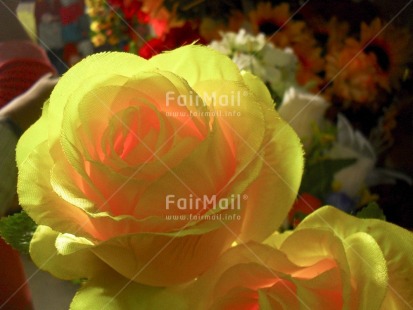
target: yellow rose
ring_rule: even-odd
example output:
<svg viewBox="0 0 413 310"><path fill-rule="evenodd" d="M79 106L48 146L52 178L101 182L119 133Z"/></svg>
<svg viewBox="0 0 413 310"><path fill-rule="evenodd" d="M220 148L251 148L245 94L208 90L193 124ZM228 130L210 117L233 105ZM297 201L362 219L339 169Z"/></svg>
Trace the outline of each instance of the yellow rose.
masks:
<svg viewBox="0 0 413 310"><path fill-rule="evenodd" d="M189 293L198 298L192 300L191 309L354 309L410 309L413 305L413 281L412 277L413 265L413 233L386 222L377 220L361 220L346 214L333 207L323 207L309 216L292 232L273 235L263 244L253 242L237 246L227 251L210 270L198 279L195 289Z"/></svg>
<svg viewBox="0 0 413 310"><path fill-rule="evenodd" d="M264 84L250 74L240 72L228 58L205 47L187 46L154 57L149 61L132 54L120 53L105 53L93 55L71 68L60 80L44 108L42 117L24 134L17 147L17 159L19 171L18 190L21 205L39 226L33 238L30 250L32 258L38 266L61 278L93 278L96 272L121 275L125 280L155 286L167 286L189 281L206 270L235 241L262 240L271 235L285 217L295 197L301 177L303 163L301 146L293 130L278 117Z"/></svg>

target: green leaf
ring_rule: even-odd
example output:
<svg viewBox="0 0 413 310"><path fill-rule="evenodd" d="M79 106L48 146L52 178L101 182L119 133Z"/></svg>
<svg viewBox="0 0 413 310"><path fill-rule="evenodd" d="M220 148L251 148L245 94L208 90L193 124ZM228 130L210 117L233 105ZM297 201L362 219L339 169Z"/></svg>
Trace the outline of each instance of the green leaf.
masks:
<svg viewBox="0 0 413 310"><path fill-rule="evenodd" d="M331 191L331 187L335 174L342 169L346 167L355 163L356 159L325 159L317 162L313 164L307 165L306 169L305 169L301 186L300 191L301 193L306 192L311 194L321 199L328 193Z"/></svg>
<svg viewBox="0 0 413 310"><path fill-rule="evenodd" d="M361 209L356 215L358 218L369 219L375 219L386 220L386 218L382 210L376 202L370 202L367 206Z"/></svg>
<svg viewBox="0 0 413 310"><path fill-rule="evenodd" d="M311 144L310 144L306 153L307 162L310 164L313 164L326 159L326 155L330 150L336 140L337 130L336 126L327 122L322 129L315 123L312 124Z"/></svg>
<svg viewBox="0 0 413 310"><path fill-rule="evenodd" d="M29 253L29 247L33 234L36 229L37 225L27 214L26 212L22 211L22 212L0 219L0 236L9 244L14 248L22 253L27 254Z"/></svg>

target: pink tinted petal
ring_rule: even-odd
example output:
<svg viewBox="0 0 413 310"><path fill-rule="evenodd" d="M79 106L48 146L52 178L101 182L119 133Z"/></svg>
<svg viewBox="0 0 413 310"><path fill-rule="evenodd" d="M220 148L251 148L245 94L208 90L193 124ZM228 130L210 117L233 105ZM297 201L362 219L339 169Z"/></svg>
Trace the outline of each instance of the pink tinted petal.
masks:
<svg viewBox="0 0 413 310"><path fill-rule="evenodd" d="M319 261L313 265L308 267L305 267L299 270L292 274L293 277L303 279L311 279L327 271L336 269L337 265L335 261L331 259L324 259L320 261Z"/></svg>
<svg viewBox="0 0 413 310"><path fill-rule="evenodd" d="M60 232L67 232L75 234L80 234L84 236L92 236L97 234L97 231L84 211L61 199L54 191L51 185L50 172L53 163L47 151L47 141L39 144L37 148L32 151L29 156L20 166L20 174L18 182L18 191L20 204L24 206L24 210L38 223L49 226L54 230Z"/></svg>
<svg viewBox="0 0 413 310"><path fill-rule="evenodd" d="M215 286L214 293L215 296L222 296L234 288L239 286L251 289L255 291L259 289L270 287L275 283L278 282L278 276L271 270L265 266L253 263L247 264L238 264L230 268L223 273L217 285Z"/></svg>
<svg viewBox="0 0 413 310"><path fill-rule="evenodd" d="M172 285L188 281L202 273L215 262L218 257L231 243L239 228L236 222L226 227L225 227L206 233L198 235L191 235L180 237L177 231L177 237L159 236L147 234L123 236L109 240L93 249L94 253L118 272L124 276L134 281L148 285L159 286Z"/></svg>
<svg viewBox="0 0 413 310"><path fill-rule="evenodd" d="M278 228L287 215L289 210L293 203L297 193L303 170L303 152L298 138L289 125L280 119L276 112L264 106L266 130L265 135L260 152L256 155L263 165L261 173L257 179L248 190L246 194L251 198L249 200L250 206L246 215L243 233L240 238L245 241L252 240L261 241L267 237Z"/></svg>
<svg viewBox="0 0 413 310"><path fill-rule="evenodd" d="M258 295L256 291L248 289L241 287L236 287L229 292L225 295L217 299L216 299L214 303L209 309L214 310L231 310L235 309L246 310L259 310Z"/></svg>
<svg viewBox="0 0 413 310"><path fill-rule="evenodd" d="M270 288L264 290L271 304L280 307L280 309L298 309L300 304L300 298L297 294L297 288L294 282L284 279L279 278Z"/></svg>

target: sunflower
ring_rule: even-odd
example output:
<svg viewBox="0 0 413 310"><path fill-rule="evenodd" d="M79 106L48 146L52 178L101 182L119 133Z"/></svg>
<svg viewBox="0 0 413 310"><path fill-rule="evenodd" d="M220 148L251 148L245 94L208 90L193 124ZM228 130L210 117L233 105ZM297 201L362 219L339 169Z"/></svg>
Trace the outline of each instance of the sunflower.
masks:
<svg viewBox="0 0 413 310"><path fill-rule="evenodd" d="M283 48L288 46L293 47L293 45L299 42L312 39L311 34L306 30L306 26L305 22L292 20L289 5L288 3L283 3L277 6L273 7L271 3L267 2L260 2L257 6L255 10L251 11L249 15L253 30L256 34L260 33L264 33L269 39L273 43L278 47Z"/></svg>
<svg viewBox="0 0 413 310"><path fill-rule="evenodd" d="M325 31L327 35L328 38L326 43L326 47L327 51L338 50L343 48L345 44L345 40L347 39L350 27L348 23L347 22L339 21L337 18L333 17L327 22Z"/></svg>
<svg viewBox="0 0 413 310"><path fill-rule="evenodd" d="M382 21L377 18L369 25L362 23L361 30L360 41L365 53L373 55L376 59L377 69L379 76L379 84L389 92L391 87L398 88L400 84L399 83L406 69L406 65L412 55L412 41L408 32L407 29L396 28L394 25L382 25Z"/></svg>
<svg viewBox="0 0 413 310"><path fill-rule="evenodd" d="M250 20L252 24L253 31L256 33L264 33L271 42L276 46L281 48L290 47L293 49L298 58L300 63L297 75L298 82L302 85L311 85L312 90L317 90L322 81L318 74L323 70L324 62L321 56L322 49L317 44L317 42L308 28L305 22L293 20L290 11L289 3L283 3L275 7L271 3L265 2L260 2L254 11L250 12Z"/></svg>
<svg viewBox="0 0 413 310"><path fill-rule="evenodd" d="M356 39L350 38L346 40L345 47L341 50L335 50L326 56L326 77L328 81L332 83L332 95L341 99L345 107L349 107L352 104L356 104L353 109L363 105L375 109L377 108L377 102L376 100L378 92L378 75L375 56L363 51L363 46Z"/></svg>

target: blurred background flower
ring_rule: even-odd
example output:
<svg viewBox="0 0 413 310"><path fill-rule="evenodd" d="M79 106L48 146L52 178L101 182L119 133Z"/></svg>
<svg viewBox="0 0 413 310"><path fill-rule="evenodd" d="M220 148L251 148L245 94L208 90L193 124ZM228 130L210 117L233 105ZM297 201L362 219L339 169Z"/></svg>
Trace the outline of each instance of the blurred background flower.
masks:
<svg viewBox="0 0 413 310"><path fill-rule="evenodd" d="M297 84L296 79L296 73L298 60L291 49L287 48L282 49L276 47L272 44L267 42L264 34L254 35L249 34L242 28L238 33L227 32L222 34L222 39L219 41L211 41L210 46L214 49L219 51L233 60L241 70L246 70L261 78L267 85L276 102L280 102L284 95L286 89Z"/></svg>
<svg viewBox="0 0 413 310"><path fill-rule="evenodd" d="M311 140L313 135L313 126L323 127L324 115L329 105L329 104L324 98L294 87L291 87L285 92L283 101L278 110L280 114L293 128L301 139L305 147L307 147L311 144Z"/></svg>

